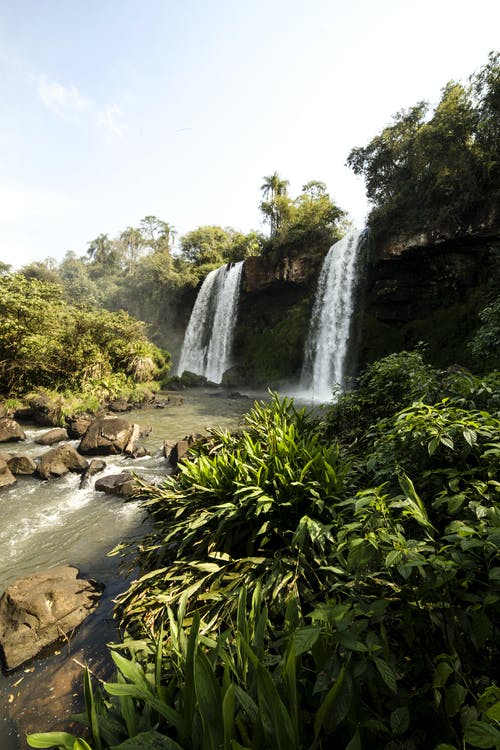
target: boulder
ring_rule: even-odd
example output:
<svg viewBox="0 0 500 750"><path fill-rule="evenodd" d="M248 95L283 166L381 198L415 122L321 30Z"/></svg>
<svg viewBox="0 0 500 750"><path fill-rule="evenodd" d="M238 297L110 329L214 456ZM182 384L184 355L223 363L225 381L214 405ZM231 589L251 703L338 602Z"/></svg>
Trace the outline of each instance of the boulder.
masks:
<svg viewBox="0 0 500 750"><path fill-rule="evenodd" d="M38 473L42 478L47 479L54 477L61 476L71 471L80 473L85 471L88 467L88 463L70 444L64 444L49 450L41 456L38 468Z"/></svg>
<svg viewBox="0 0 500 750"><path fill-rule="evenodd" d="M182 384L186 387L199 387L207 385L207 377L186 370L182 374L181 378Z"/></svg>
<svg viewBox="0 0 500 750"><path fill-rule="evenodd" d="M84 413L73 417L67 420L67 426L69 437L72 439L80 439L84 436L90 425L94 421L95 417L88 413Z"/></svg>
<svg viewBox="0 0 500 750"><path fill-rule="evenodd" d="M101 459L92 459L89 464L88 467L83 474L80 483L80 488L86 487L89 483L91 477L99 473L105 469L107 465L105 461Z"/></svg>
<svg viewBox="0 0 500 750"><path fill-rule="evenodd" d="M129 444L135 427L121 417L109 416L103 416L95 419L90 425L82 439L78 451L83 454L98 454L105 455L122 453Z"/></svg>
<svg viewBox="0 0 500 750"><path fill-rule="evenodd" d="M163 448L165 457L167 458L171 466L175 469L178 463L186 454L190 446L203 439L205 437L198 433L192 433L192 434L185 436L183 440L177 441L165 440Z"/></svg>
<svg viewBox="0 0 500 750"><path fill-rule="evenodd" d="M34 441L38 444L46 446L50 446L55 444L69 439L68 431L64 428L54 428L45 433L44 433Z"/></svg>
<svg viewBox="0 0 500 750"><path fill-rule="evenodd" d="M130 405L126 398L122 398L124 399L119 399L109 402L108 407L110 411L115 412L125 412L132 409L131 403Z"/></svg>
<svg viewBox="0 0 500 750"><path fill-rule="evenodd" d="M21 441L25 440L26 436L21 426L13 419L6 417L0 419L0 442Z"/></svg>
<svg viewBox="0 0 500 750"><path fill-rule="evenodd" d="M0 459L0 488L12 485L16 482L16 480L11 471L6 460Z"/></svg>
<svg viewBox="0 0 500 750"><path fill-rule="evenodd" d="M38 394L29 400L29 406L32 412L32 418L36 424L43 426L57 426L60 422L60 415L61 417L60 406L55 399L51 399L47 394Z"/></svg>
<svg viewBox="0 0 500 750"><path fill-rule="evenodd" d="M7 589L0 600L0 642L3 652L5 667L9 670L17 667L35 656L46 646L68 636L98 605L102 589L95 581L77 578L78 570L71 566L60 566L18 580Z"/></svg>
<svg viewBox="0 0 500 750"><path fill-rule="evenodd" d="M15 475L31 475L35 473L37 469L37 465L33 458L27 455L19 454L11 454L7 461L8 466L11 472Z"/></svg>
<svg viewBox="0 0 500 750"><path fill-rule="evenodd" d="M94 489L105 493L106 494L112 494L126 498L137 497L137 491L139 487L137 480L131 472L126 471L115 475L111 475L98 479L95 483Z"/></svg>
<svg viewBox="0 0 500 750"><path fill-rule="evenodd" d="M132 427L132 431L129 438L128 442L124 449L125 454L129 455L133 455L135 449L135 445L141 434L141 430L138 424L133 423Z"/></svg>
<svg viewBox="0 0 500 750"><path fill-rule="evenodd" d="M222 376L221 383L222 386L230 388L238 387L247 383L248 381L248 373L242 367L238 366L233 366L224 372Z"/></svg>

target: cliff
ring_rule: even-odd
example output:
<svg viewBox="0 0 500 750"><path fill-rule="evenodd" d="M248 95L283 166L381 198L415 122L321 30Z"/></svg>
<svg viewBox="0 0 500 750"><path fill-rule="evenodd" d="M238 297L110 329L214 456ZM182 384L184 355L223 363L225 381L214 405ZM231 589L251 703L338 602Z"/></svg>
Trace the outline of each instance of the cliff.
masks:
<svg viewBox="0 0 500 750"><path fill-rule="evenodd" d="M491 293L500 276L500 230L469 231L451 236L424 233L411 237L395 236L380 238L371 243L366 260L360 272L352 334L358 356L351 364L351 370L394 351L413 347L420 341L425 342L429 359L440 367L456 362L467 366L471 364L466 342L479 323L477 313L484 305L485 294ZM299 378L319 271L328 247L314 248L283 248L277 253L247 259L244 266L235 344L235 360L252 382L263 384Z"/></svg>

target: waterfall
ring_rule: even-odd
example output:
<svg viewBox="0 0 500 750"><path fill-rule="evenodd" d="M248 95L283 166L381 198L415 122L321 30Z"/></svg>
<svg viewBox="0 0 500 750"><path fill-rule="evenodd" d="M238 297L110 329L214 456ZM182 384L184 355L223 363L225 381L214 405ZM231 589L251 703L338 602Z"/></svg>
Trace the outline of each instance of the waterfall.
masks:
<svg viewBox="0 0 500 750"><path fill-rule="evenodd" d="M228 264L210 272L204 280L194 305L185 335L177 372L180 376L185 370L204 376L212 382L220 383L224 372L231 366L230 361L234 329L236 318L243 261L233 264Z"/></svg>
<svg viewBox="0 0 500 750"><path fill-rule="evenodd" d="M347 356L356 279L356 270L358 254L364 233L352 231L331 247L325 258L320 274L306 347L302 377L302 387L309 392L312 399L322 401L331 401L334 385L344 386L346 360Z"/></svg>

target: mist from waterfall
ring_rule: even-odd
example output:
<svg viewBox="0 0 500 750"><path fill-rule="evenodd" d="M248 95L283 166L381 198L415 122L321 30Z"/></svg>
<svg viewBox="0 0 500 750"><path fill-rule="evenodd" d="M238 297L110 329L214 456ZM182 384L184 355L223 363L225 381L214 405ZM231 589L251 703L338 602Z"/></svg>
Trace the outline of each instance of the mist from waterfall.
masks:
<svg viewBox="0 0 500 750"><path fill-rule="evenodd" d="M220 383L224 373L231 365L231 354L234 329L236 321L243 260L234 264L228 264L210 272L203 282L194 305L185 335L177 372L178 376L187 371L205 376L209 381Z"/></svg>
<svg viewBox="0 0 500 750"><path fill-rule="evenodd" d="M324 402L331 400L335 384L342 388L345 384L346 366L356 283L356 272L358 255L362 242L363 232L351 232L331 247L325 258L320 274L305 352L301 381L301 387L307 392L312 400Z"/></svg>

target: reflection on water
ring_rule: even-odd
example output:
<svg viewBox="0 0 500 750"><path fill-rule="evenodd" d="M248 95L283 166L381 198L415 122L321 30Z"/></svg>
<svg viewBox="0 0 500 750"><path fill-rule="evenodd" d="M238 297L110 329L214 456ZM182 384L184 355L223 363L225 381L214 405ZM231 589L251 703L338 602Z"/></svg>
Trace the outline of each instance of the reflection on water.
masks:
<svg viewBox="0 0 500 750"><path fill-rule="evenodd" d="M80 666L74 661L99 664L98 672L104 668L100 661L106 658L102 644L113 639L112 600L127 584L118 571L119 559L105 556L118 542L145 534L146 515L137 502L124 503L123 499L94 491L93 484L81 490L79 475L70 474L58 479L43 481L30 477L19 477L16 484L1 491L2 522L0 526L0 595L14 580L39 570L62 564L72 564L79 568L82 576L94 578L106 586L102 604L79 629L70 643L52 648L49 654L0 677L0 750L16 750L26 747L24 732L67 728L72 699L79 695ZM210 425L233 430L240 425L242 415L252 407L253 398L223 397L220 390L196 390L182 391L183 404L129 412L123 415L129 422L137 422L143 429L151 427L151 433L139 442L149 450L150 456L136 460L122 456L106 457L107 475L129 469L152 481L158 480L170 470L162 451L164 440L177 440L193 432L204 433ZM25 430L28 439L21 443L2 444L1 451L28 454L35 457L50 449L36 444L34 439L49 428L31 427ZM55 704L50 695L54 690L63 694L63 701Z"/></svg>

